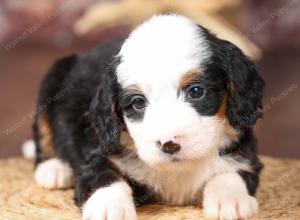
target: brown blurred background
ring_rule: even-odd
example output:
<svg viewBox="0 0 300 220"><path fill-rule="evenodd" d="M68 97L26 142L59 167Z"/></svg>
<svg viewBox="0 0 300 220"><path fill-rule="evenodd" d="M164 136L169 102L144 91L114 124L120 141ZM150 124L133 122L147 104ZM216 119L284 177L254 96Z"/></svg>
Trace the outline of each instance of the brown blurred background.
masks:
<svg viewBox="0 0 300 220"><path fill-rule="evenodd" d="M137 8L133 8L131 19L116 19L107 24L100 24L87 30L82 31L82 27L87 27L81 24L81 31L75 28L78 21L96 2L100 7L109 5L104 13L99 12L97 15L109 17L115 13L123 14L108 4L116 6L126 0L89 1L71 0L1 0L0 5L0 99L0 158L12 156L21 154L21 144L32 135L31 129L37 95L38 87L47 70L53 61L67 54L83 52L97 45L127 35L138 16L134 16ZM300 0L247 0L243 1L217 0L221 2L235 2L231 6L217 12L215 17L221 16L231 25L238 28L245 38L257 45L262 50L262 57L257 56L257 63L267 83L266 95L264 99L265 111L265 117L257 124L255 128L259 143L259 153L268 155L295 158L300 158L300 35ZM144 0L127 0L133 4L137 4L139 13L153 13L148 8L153 7L143 3L150 1ZM197 14L197 8L193 7L190 14ZM162 12L177 11L175 7ZM165 0L155 1L167 5ZM177 7L185 7L186 2ZM108 12L115 9L113 13Z"/></svg>

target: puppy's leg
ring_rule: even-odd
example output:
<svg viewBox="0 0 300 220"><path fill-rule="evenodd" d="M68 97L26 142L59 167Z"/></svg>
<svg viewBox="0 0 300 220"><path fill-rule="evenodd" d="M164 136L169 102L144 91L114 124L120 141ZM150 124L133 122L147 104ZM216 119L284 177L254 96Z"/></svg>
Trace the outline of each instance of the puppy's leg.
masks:
<svg viewBox="0 0 300 220"><path fill-rule="evenodd" d="M36 183L41 186L47 188L53 189L62 188L68 188L72 186L73 184L73 170L68 164L57 158L53 158L42 162L37 165L34 175Z"/></svg>
<svg viewBox="0 0 300 220"><path fill-rule="evenodd" d="M204 213L207 217L217 219L243 219L248 218L254 215L258 210L258 204L255 198L249 195L247 189L246 184L238 173L224 173L215 177L209 181L206 185L204 189L203 202Z"/></svg>
<svg viewBox="0 0 300 220"><path fill-rule="evenodd" d="M95 155L88 160L88 164L82 166L80 174L76 179L76 185L75 198L78 205L82 205L82 214L83 220L136 220L136 212L132 194L132 190L128 184L123 180L121 176L110 161L105 157Z"/></svg>
<svg viewBox="0 0 300 220"><path fill-rule="evenodd" d="M36 160L36 167L34 175L36 183L42 187L54 189L59 188L70 188L73 184L73 171L69 164L63 161L57 157L56 147L55 147L53 139L53 130L48 116L49 114L45 111L39 112L36 116L33 129L34 129L35 148Z"/></svg>

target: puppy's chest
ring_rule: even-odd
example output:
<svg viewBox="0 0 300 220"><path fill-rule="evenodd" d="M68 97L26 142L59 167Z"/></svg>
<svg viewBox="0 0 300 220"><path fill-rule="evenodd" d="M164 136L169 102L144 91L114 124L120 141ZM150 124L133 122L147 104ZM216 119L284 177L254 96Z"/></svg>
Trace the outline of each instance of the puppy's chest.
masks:
<svg viewBox="0 0 300 220"><path fill-rule="evenodd" d="M114 159L113 161L123 174L135 181L146 186L150 190L144 194L148 195L155 194L164 203L175 205L192 204L198 204L201 200L201 193L205 182L210 175L206 172L202 172L199 167L192 167L189 169L182 169L181 167L175 168L181 165L174 165L174 169L162 170L158 170L151 168L138 159L126 158L120 159Z"/></svg>

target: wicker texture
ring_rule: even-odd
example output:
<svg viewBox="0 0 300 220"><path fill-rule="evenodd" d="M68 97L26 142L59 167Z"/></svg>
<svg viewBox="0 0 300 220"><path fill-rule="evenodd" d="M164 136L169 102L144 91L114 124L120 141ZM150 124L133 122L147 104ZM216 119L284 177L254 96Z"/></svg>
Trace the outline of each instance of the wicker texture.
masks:
<svg viewBox="0 0 300 220"><path fill-rule="evenodd" d="M3 220L58 220L69 220L80 219L80 211L73 203L73 190L48 190L40 188L34 183L32 175L33 163L20 158L13 158L0 161L0 219ZM253 219L300 219L300 161L274 159L267 157L262 157L265 167L262 173L261 180L261 185L257 195L258 200L260 204L260 213ZM139 219L146 220L152 219L159 220L177 220L186 219L190 220L203 218L201 208L189 207L171 207L154 205L142 207L138 211Z"/></svg>

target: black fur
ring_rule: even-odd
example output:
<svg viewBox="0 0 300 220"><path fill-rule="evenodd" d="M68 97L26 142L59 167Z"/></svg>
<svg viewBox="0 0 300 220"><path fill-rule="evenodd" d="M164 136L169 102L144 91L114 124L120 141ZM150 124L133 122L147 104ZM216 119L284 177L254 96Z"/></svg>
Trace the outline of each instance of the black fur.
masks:
<svg viewBox="0 0 300 220"><path fill-rule="evenodd" d="M212 56L204 65L206 73L212 74L216 74L219 80L214 80L222 85L225 81L225 91L228 95L227 100L227 115L229 122L233 128L240 131L241 135L240 134L239 142L235 142L225 148L220 148L220 156L231 156L239 160L247 160L253 169L253 172L240 172L240 174L246 183L250 195L254 195L258 186L259 180L259 175L262 165L257 156L256 148L257 144L251 128L255 123L258 118L262 116L262 98L264 91L265 84L254 63L242 53L242 51L230 42L223 40L217 38L207 30L203 28L200 29L205 33L206 39L210 42L209 46L212 52Z"/></svg>
<svg viewBox="0 0 300 220"><path fill-rule="evenodd" d="M75 172L76 178L76 198L77 204L81 204L83 199L88 195L92 193L96 186L102 186L117 178L118 174L114 173L109 164L105 165L107 163L105 155L115 153L120 149L119 142L119 121L112 111L113 100L115 97L111 95L118 92L110 89L116 89L115 79L111 71L114 60L114 56L119 50L122 41L109 44L91 51L85 55L66 58L55 63L45 78L41 86L40 95L38 102L38 111L36 119L43 113L47 113L52 131L53 140L57 157L70 164ZM41 158L41 147L39 143L40 134L38 128L38 120L36 120L34 125L34 132L37 145L37 164L45 158ZM51 102L47 101L58 95L62 89L72 87L72 89L58 100ZM39 110L44 105L42 112Z"/></svg>
<svg viewBox="0 0 300 220"><path fill-rule="evenodd" d="M122 156L127 147L120 145L120 134L122 129L126 129L123 122L123 115L129 114L124 96L119 96L122 92L114 73L116 66L120 61L114 57L119 51L122 41L118 41L93 50L84 55L74 55L56 62L47 75L41 86L36 120L34 126L34 134L37 145L38 163L46 159L41 152L40 140L42 137L39 130L38 118L43 112L48 116L52 133L56 156L71 165L75 172L75 200L78 205L82 205L85 201L97 188L107 185L124 178L132 188L137 205L157 200L157 195L152 194L147 187L119 172L110 161L110 156ZM191 103L201 115L213 115L218 112L227 93L227 114L230 124L241 133L240 140L220 149L220 156L230 156L240 160L248 160L254 169L254 173L246 172L240 172L247 185L250 195L254 194L258 184L258 174L262 167L256 155L256 142L252 132L251 127L261 115L261 102L264 84L253 63L236 47L227 41L220 40L201 27L209 43L209 47L212 52L212 57L203 64L204 76L198 80L205 90L205 97L199 101ZM56 100L57 94L64 94ZM67 92L61 93L69 88Z"/></svg>
<svg viewBox="0 0 300 220"><path fill-rule="evenodd" d="M226 82L223 77L219 74L212 71L208 71L206 70L204 74L204 75L199 76L198 82L197 82L204 90L204 95L198 100L190 100L186 98L186 101L190 102L199 114L207 116L212 116L216 114L219 110L222 104L223 99L226 86Z"/></svg>
<svg viewBox="0 0 300 220"><path fill-rule="evenodd" d="M89 197L95 190L101 187L108 186L114 182L121 179L121 176L117 169L115 169L109 161L107 157L102 154L102 152L98 152L98 150L94 150L87 158L80 168L80 172L76 179L75 188L75 201L78 206L81 206Z"/></svg>
<svg viewBox="0 0 300 220"><path fill-rule="evenodd" d="M209 47L212 52L212 57L208 60L204 66L206 72L214 73L218 73L221 79L226 79L227 83L227 91L228 95L227 104L228 105L227 114L230 124L237 129L245 129L250 128L254 125L258 118L262 116L262 99L264 91L265 83L258 71L254 63L247 58L240 49L231 43L217 38L207 30L203 28L201 28L205 35L206 39L210 42Z"/></svg>
<svg viewBox="0 0 300 220"><path fill-rule="evenodd" d="M41 84L41 88L39 94L37 110L37 114L35 115L35 119L33 127L34 133L34 139L37 147L36 149L37 153L36 164L47 159L47 156L42 153L42 148L40 145L41 135L39 131L39 127L38 118L42 113L46 112L50 114L55 111L54 110L58 103L63 103L63 101L66 97L63 96L54 101L54 97L60 94L60 93L64 88L62 82L64 82L75 63L77 59L76 55L72 55L62 59L54 63L54 64L46 76ZM53 127L54 120L49 120L50 127Z"/></svg>

